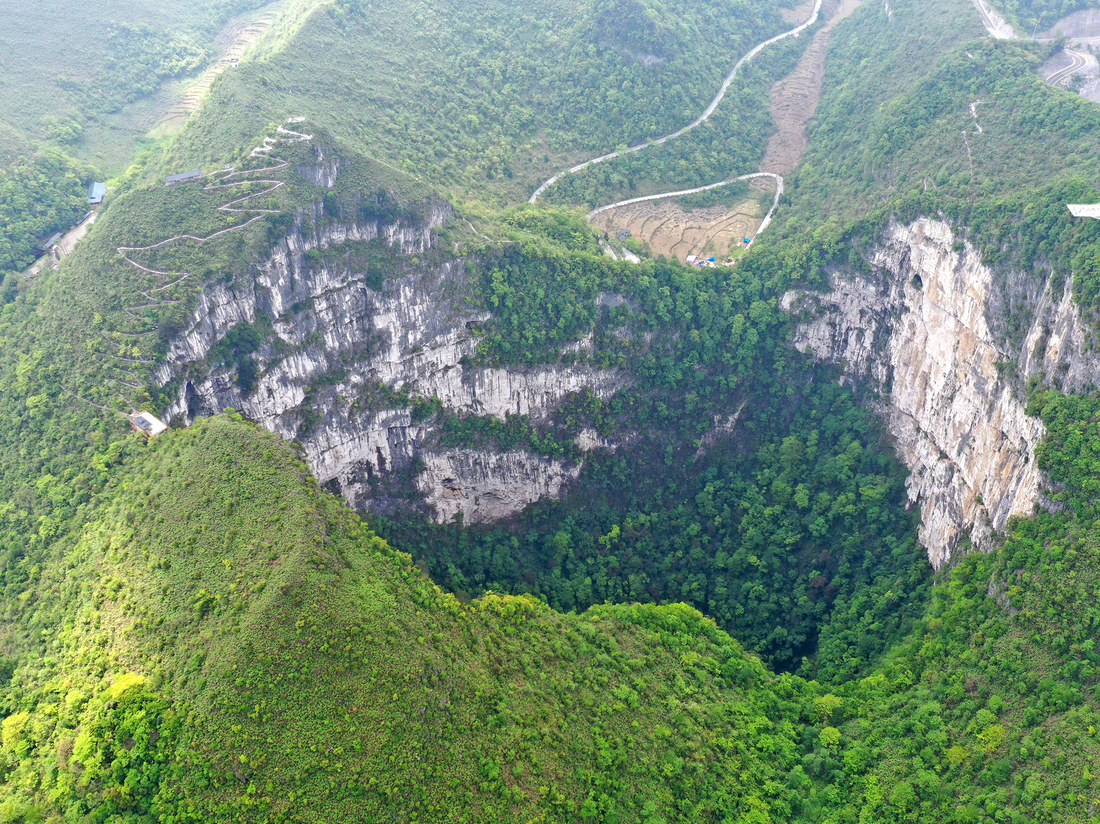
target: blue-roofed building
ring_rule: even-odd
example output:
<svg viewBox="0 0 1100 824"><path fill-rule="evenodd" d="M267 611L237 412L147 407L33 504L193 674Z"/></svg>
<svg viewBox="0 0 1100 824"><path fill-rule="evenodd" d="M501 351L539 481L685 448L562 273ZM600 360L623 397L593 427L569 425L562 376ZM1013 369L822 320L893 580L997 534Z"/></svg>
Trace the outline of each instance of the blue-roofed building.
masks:
<svg viewBox="0 0 1100 824"><path fill-rule="evenodd" d="M104 183L98 182L93 182L90 186L88 192L88 198L89 204L96 205L101 204L106 194L106 187Z"/></svg>
<svg viewBox="0 0 1100 824"><path fill-rule="evenodd" d="M203 177L203 172L201 171L195 171L173 175L164 178L164 181L167 186L173 186L192 181L199 180Z"/></svg>

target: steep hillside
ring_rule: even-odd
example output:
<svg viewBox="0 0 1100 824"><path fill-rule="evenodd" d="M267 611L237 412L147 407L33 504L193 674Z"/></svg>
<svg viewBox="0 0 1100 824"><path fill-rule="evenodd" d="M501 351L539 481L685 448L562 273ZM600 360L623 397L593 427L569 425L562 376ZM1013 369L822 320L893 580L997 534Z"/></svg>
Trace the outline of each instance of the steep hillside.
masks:
<svg viewBox="0 0 1100 824"><path fill-rule="evenodd" d="M543 0L519 10L508 4L414 3L397 10L384 4L345 2L318 8L291 37L270 41L261 58L221 78L188 128L190 134L169 149L168 158L181 171L251 139L268 122L304 115L353 147L419 176L458 198L520 202L542 181L584 156L673 131L701 113L737 59L757 43L785 28L775 4L722 0L705 3L598 2L579 5ZM793 44L764 54L750 66L710 126L639 161L591 180L586 197L650 187L741 174L756 163L771 123L764 101L768 87L799 47Z"/></svg>
<svg viewBox="0 0 1100 824"><path fill-rule="evenodd" d="M369 820L395 812L401 821L719 820L767 807L760 792L781 799L785 791L765 788L780 766L757 749L765 738L786 753L796 746L792 724L776 722L776 699L791 692L696 612L685 607L604 607L581 616L555 614L534 599L492 595L465 607L427 582L408 557L392 551L333 498L317 490L288 445L229 416L127 447L131 456L97 504L90 506L6 607L0 638L6 662L3 733L4 814L7 821L91 814L94 820L253 821Z"/></svg>
<svg viewBox="0 0 1100 824"><path fill-rule="evenodd" d="M1057 21L1083 9L1096 8L1096 0L1006 0L998 6L1002 13L1012 16L1025 34L1029 31L1042 31L1052 27Z"/></svg>
<svg viewBox="0 0 1100 824"><path fill-rule="evenodd" d="M793 278L811 286L788 293L782 305L801 322L795 345L821 359L836 362L870 394L910 471L909 495L922 508L922 540L934 564L943 566L973 546L989 550L1011 517L1047 504L1032 455L1043 427L1024 415L1024 385L1031 379L1078 392L1091 386L1096 375L1093 267L1097 239L1095 222L1074 220L1064 206L1096 199L1094 136L1100 115L1093 104L1047 85L1034 73L1048 46L991 40L968 40L965 26L927 28L924 6L898 2L889 11L863 6L835 35L821 107L813 126L806 162L790 186L788 208L780 213L778 243L766 253ZM853 111L870 121L871 141L852 130ZM909 44L921 37L928 45L915 66ZM875 55L853 72L852 60L870 47Z"/></svg>
<svg viewBox="0 0 1100 824"><path fill-rule="evenodd" d="M246 65L214 82L202 109L161 155L146 157L120 185L76 253L7 293L0 331L0 821L203 821L888 822L1073 822L1093 817L1099 768L1095 590L1098 540L1097 223L1069 219L1064 203L1097 199L1097 109L1036 75L1051 46L985 39L974 6L961 0L867 2L831 29L820 108L809 122L805 162L785 188L774 224L729 266L683 266L624 238L637 262L618 259L577 209L521 204L544 176L592 154L671 130L695 118L737 56L789 25L769 4L597 2L578 10L548 1L539 7L330 4L290 7ZM792 38L754 62L709 124L623 164L599 163L553 192L567 205L724 177L760 161L769 129L766 92L809 39ZM162 414L174 428L146 442L125 418L140 407ZM187 184L164 186L161 173L212 170Z"/></svg>
<svg viewBox="0 0 1100 824"><path fill-rule="evenodd" d="M908 626L924 596L927 573L903 504L902 480L878 431L845 393L788 351L766 271L709 270L692 276L666 260L633 265L604 258L590 229L570 214L524 206L480 223L496 242L407 178L361 157L303 121L275 131L270 150L192 190L140 189L129 195L131 207L97 225L97 238L72 261L72 277L99 284L91 325L63 323L95 375L112 374L114 385L73 384L98 404L152 401L169 419L184 424L231 406L285 438L299 440L316 477L358 509L386 517L387 535L402 536L444 585L473 595L495 588L541 595L565 610L613 599L690 601L773 662L792 668L813 657L822 632L845 648L852 646L868 600L879 602L891 586L912 603L881 627L878 650ZM869 663L863 653L842 656L853 671ZM135 296L121 287L137 279L150 285ZM527 535L503 560L498 546ZM649 479L624 487L623 477Z"/></svg>
<svg viewBox="0 0 1100 824"><path fill-rule="evenodd" d="M127 165L139 139L178 94L174 81L189 78L214 59L221 45L216 36L229 18L265 5L264 0L211 0L167 6L145 0L116 0L109 4L74 5L51 0L35 3L12 0L0 25L0 51L5 81L0 88L0 164L5 166L43 141L116 172Z"/></svg>
<svg viewBox="0 0 1100 824"><path fill-rule="evenodd" d="M11 545L38 557L78 504L101 487L107 434L126 424L122 414L146 403L178 424L231 407L288 439L299 439L315 476L359 509L387 517L386 534L401 537L444 585L474 596L493 588L537 594L564 610L615 600L687 600L735 632L753 651L788 669L813 661L819 644L837 645L829 666L857 672L905 630L925 599L928 571L904 508L902 478L879 432L844 392L788 353L764 273L713 270L688 278L678 265L651 261L640 269L598 255L596 238L572 215L526 207L479 224L502 240L472 247L475 228L404 175L358 156L306 122L279 127L256 151L240 152L233 168L186 187L137 187L117 199L73 258L35 283L6 313L8 376L3 400L11 425L0 444L13 459L0 468L14 505L8 513ZM876 628L874 640L857 641L870 604L884 605L902 592L908 605ZM17 460L33 445L41 461ZM511 558L500 553L521 534Z"/></svg>

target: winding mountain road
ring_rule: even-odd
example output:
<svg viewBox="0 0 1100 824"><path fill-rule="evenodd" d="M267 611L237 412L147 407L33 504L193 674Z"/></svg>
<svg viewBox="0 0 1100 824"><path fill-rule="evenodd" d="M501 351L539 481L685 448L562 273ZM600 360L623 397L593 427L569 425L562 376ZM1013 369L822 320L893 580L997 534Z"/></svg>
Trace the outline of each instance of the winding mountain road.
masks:
<svg viewBox="0 0 1100 824"><path fill-rule="evenodd" d="M978 11L983 25L990 36L996 39L1022 39L1005 19L984 0L972 0L973 4ZM1070 60L1070 64L1055 71L1044 79L1051 85L1056 85L1061 81L1087 68L1095 63L1095 58L1067 46L1063 52ZM1044 41L1044 37L1039 37L1040 41Z"/></svg>
<svg viewBox="0 0 1100 824"><path fill-rule="evenodd" d="M262 197L285 185L285 180L244 176L276 172L290 165L288 161L281 160L272 164L244 170L229 169L207 176L212 180L204 187L204 191L224 191L232 187L260 184L267 187L230 200L217 207L217 211L255 214L247 220L205 236L182 234L143 246L119 246L116 251L126 264L157 279L161 283L146 289L136 289L136 295L146 302L128 302L122 306L122 313L140 324L148 324L151 320L143 314L143 310L179 304L178 300L161 295L190 277L192 273L156 269L138 262L131 255L155 250L183 241L200 244L231 232L237 232L268 215L282 211L248 206L246 201ZM144 379L124 364L151 364L152 360L140 356L128 357L122 354L126 347L135 345L138 340L155 334L155 327L143 331L129 332L116 329L99 335L110 343L131 341L99 364L125 377L111 376L106 381L135 390L144 388ZM313 137L278 126L276 137L265 137L263 143L251 151L250 157L266 159L277 144L307 142ZM303 118L294 118L286 123L300 123Z"/></svg>
<svg viewBox="0 0 1100 824"><path fill-rule="evenodd" d="M1054 85L1060 81L1082 70L1088 66L1089 61L1086 55L1067 47L1064 48L1064 53L1070 57L1071 61L1070 65L1055 72L1046 79L1049 84Z"/></svg>
<svg viewBox="0 0 1100 824"><path fill-rule="evenodd" d="M816 0L811 15L808 20L795 28L760 43L739 59L726 77L719 90L702 114L690 123L675 132L642 143L626 149L605 154L579 164L548 179L529 198L529 203L535 203L544 192L564 176L577 173L590 166L628 154L638 152L650 147L662 144L685 134L708 120L723 99L741 67L748 62L767 46L787 38L796 36L816 22L822 5L822 0ZM734 180L730 180L697 189L642 198L640 200L670 197L727 185ZM610 209L615 206L635 202L639 199L633 199L596 210ZM776 175L766 175L778 178L781 189L783 180Z"/></svg>
<svg viewBox="0 0 1100 824"><path fill-rule="evenodd" d="M258 184L268 184L267 188L231 200L217 207L219 211L255 214L248 220L205 236L182 234L145 246L117 246L117 252L128 264L145 273L166 278L180 273L150 268L132 259L128 253L151 251L184 240L189 240L200 244L225 234L238 231L269 214L276 214L282 210L250 207L238 208L237 204L266 195L285 185L285 181L273 179L253 178L229 182L231 179L260 172L270 173L288 167L288 161L280 161L275 164L246 170L229 170L212 175L213 182L204 186L204 191L225 189L231 187ZM265 137L262 145L251 150L250 157L266 157L276 145L285 143L308 142L312 136L290 130L279 125L276 137ZM173 281L140 293L152 303L124 306L122 312L136 319L144 319L133 311L178 302L154 297L155 293L164 291L189 277L190 273L184 273ZM290 123L301 122L301 117L286 122ZM152 330L141 334L153 334Z"/></svg>
<svg viewBox="0 0 1100 824"><path fill-rule="evenodd" d="M980 15L983 25L991 37L998 39L1017 39L1017 35L1009 23L988 4L982 0L972 0Z"/></svg>

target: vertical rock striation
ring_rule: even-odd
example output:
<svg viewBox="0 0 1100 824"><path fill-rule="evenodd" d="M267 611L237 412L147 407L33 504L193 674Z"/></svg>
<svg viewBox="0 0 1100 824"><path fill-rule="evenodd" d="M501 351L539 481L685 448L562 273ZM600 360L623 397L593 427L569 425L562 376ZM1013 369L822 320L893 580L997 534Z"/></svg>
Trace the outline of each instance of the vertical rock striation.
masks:
<svg viewBox="0 0 1100 824"><path fill-rule="evenodd" d="M430 424L416 419L413 405L398 399L377 408L380 387L396 398L437 399L448 411L502 417L511 412L545 420L569 394L586 389L606 398L625 383L621 373L581 365L531 368L490 368L470 366L478 340L472 328L490 317L474 305L464 260L414 266L410 256L431 248L436 230L451 216L446 204L436 203L423 225L323 224L306 236L299 224L242 285L210 284L200 294L186 329L171 342L166 361L155 374L159 386L178 381L179 393L166 416L188 420L232 407L285 438L300 440L318 481L338 487L353 507L385 511L417 505L407 494L419 490L439 521L461 514L467 523L507 517L543 496L556 497L580 474L581 465L518 451L502 454L440 448ZM255 357L262 368L252 392L242 393L234 368L210 362L211 349L238 323L255 324L262 316L271 320L272 331ZM341 258L321 260L309 253L352 241L376 240L402 251L398 271L376 290Z"/></svg>
<svg viewBox="0 0 1100 824"><path fill-rule="evenodd" d="M910 472L908 496L922 508L921 539L935 568L948 563L964 535L982 549L1013 515L1029 513L1035 504L1045 502L1033 453L1044 432L1041 421L1024 413L1023 382L1033 374L1057 375L1067 388L1086 386L1100 375L1097 359L1089 354L1092 338L1070 298L1070 288L1058 296L1018 272L998 280L969 244L958 241L947 223L923 218L907 226L893 224L869 257L871 277L835 272L828 294L794 290L783 297L783 309L800 317L794 343L800 350L842 365L846 375L868 386ZM1007 290L1025 295L1033 316L1022 345L1009 342L998 314Z"/></svg>

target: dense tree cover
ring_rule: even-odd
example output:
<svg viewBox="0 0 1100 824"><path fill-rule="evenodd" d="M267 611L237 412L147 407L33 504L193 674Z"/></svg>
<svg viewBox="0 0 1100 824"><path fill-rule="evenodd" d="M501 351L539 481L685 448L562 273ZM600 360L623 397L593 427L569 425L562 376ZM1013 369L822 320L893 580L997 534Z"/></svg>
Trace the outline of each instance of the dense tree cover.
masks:
<svg viewBox="0 0 1100 824"><path fill-rule="evenodd" d="M1099 747L1096 738L1100 665L1095 649L1098 616L1095 598L1098 541L1095 508L1098 402L1095 397L1068 397L1052 391L1033 390L1028 412L1041 415L1048 434L1036 456L1051 479L1051 492L1066 508L1060 512L1013 521L1003 546L992 554L965 557L944 586L934 589L932 606L911 640L895 649L879 674L839 689L833 744L823 748L823 759L803 759L807 775L827 775L850 794L849 816L863 807L878 821L1022 822L1086 820L1096 800ZM808 806L822 815L837 799L810 789Z"/></svg>
<svg viewBox="0 0 1100 824"><path fill-rule="evenodd" d="M490 595L465 606L424 579L411 564L308 481L304 464L285 445L229 416L151 442L119 437L125 420L95 406L122 390L136 400L155 355L144 337L185 306L199 277L156 299L138 296L164 283L118 261L117 245L153 243L182 230L205 235L252 218L220 211L222 191L143 189L120 196L75 260L0 310L0 610L0 816L9 820L331 821L335 820L885 822L1079 821L1091 815L1097 776L1096 517L1097 400L1033 390L1029 411L1041 414L1049 435L1037 457L1063 510L1013 522L997 552L965 558L922 603L926 581L903 513L900 475L863 411L787 349L776 297L795 279L819 279L826 265L862 266L860 252L887 220L941 207L946 217L985 216L971 227L984 248L1039 238L1050 245L1004 258L1088 255L1057 217L1057 203L1089 183L1049 179L1034 143L1047 132L1057 153L1073 103L1044 87L1015 85L1034 60L1012 46L969 45L944 62L951 69L875 121L875 149L855 160L852 134L834 135L832 165L791 193L791 222L736 270L691 270L660 260L632 268L597 259L575 216L523 209L499 221L517 243L486 248L472 274L479 301L492 311L478 356L484 363L551 363L589 329L594 343L566 356L630 373L632 384L617 398L572 397L552 424L447 418L445 437L480 438L557 454L582 427L611 438L637 432L639 448L591 461L589 509L535 510L515 534L445 530L400 538L466 547L486 578L578 606L586 586L621 586L612 597L701 599L765 653L792 665L823 619L815 681L772 674L700 613L684 605L599 605L580 615L557 614L531 595ZM389 210L376 184L327 198L288 171L284 188L261 196L277 214L237 234L139 258L174 272L222 273L227 282L282 235L358 209ZM1024 94L1019 144L1003 131L1004 166L990 165L990 200L943 154L944 181L931 175L930 148L973 121L969 97L937 97L971 69L977 63L981 99L1003 87ZM233 360L254 344L253 328L241 327L218 356ZM853 74L876 111L884 101L863 71L881 68L872 57ZM888 98L937 53L929 46L883 95ZM404 265L373 250L338 249L384 266ZM790 620L776 627L753 626L749 610ZM912 21L915 4L896 0L895 26ZM741 431L725 440L715 426L736 413ZM417 415L446 415L431 399L419 399ZM1027 187L1050 184L1029 211ZM1007 175L1014 162L1023 170L1015 190ZM841 108L818 122L837 129Z"/></svg>
<svg viewBox="0 0 1100 824"><path fill-rule="evenodd" d="M743 435L691 461L691 449L655 432L623 454L594 456L565 505L540 507L509 528L386 527L393 540L427 560L435 577L446 587L468 593L496 590L531 592L547 599L555 609L577 610L602 601L682 601L693 604L774 665L795 668L817 651L819 632L824 650L807 668L829 678L860 672L893 640L898 639L921 608L928 569L903 508L903 477L848 395L825 385L821 391L782 400L786 410L762 403L742 412L739 424L753 435L754 450ZM566 439L552 435L495 442L499 447L520 446L537 451ZM471 447L477 439L444 437L443 443ZM620 427L607 426L602 433L614 439Z"/></svg>
<svg viewBox="0 0 1100 824"><path fill-rule="evenodd" d="M789 40L777 44L741 70L731 92L708 121L685 135L667 143L601 163L560 179L544 196L550 202L562 204L582 203L593 207L637 195L691 188L733 178L758 169L766 144L766 138L774 127L767 106L767 94L774 80L792 70L805 40Z"/></svg>
<svg viewBox="0 0 1100 824"><path fill-rule="evenodd" d="M1100 407L1095 396L1065 396L1051 390L1033 392L1029 399L1028 410L1030 414L1040 415L1047 430L1047 437L1036 451L1036 460L1052 482L1054 500L1070 506L1077 517L1087 521L1095 511L1100 500L1096 494L1100 489L1100 441L1096 427L1100 420Z"/></svg>
<svg viewBox="0 0 1100 824"><path fill-rule="evenodd" d="M947 219L993 269L1000 294L990 314L994 329L1009 349L1018 346L1031 321L1025 288L1008 273L1029 271L1031 280L1049 275L1055 295L1072 279L1074 299L1092 320L1096 320L1097 229L1092 221L1076 221L1065 208L1066 202L1094 202L1097 197L1100 113L1094 104L1071 93L1049 87L1034 72L1050 49L1043 44L967 39L976 26L971 10L948 2L936 7L943 25L926 27L927 4L898 2L890 21L865 7L854 14L850 25L837 29L827 62L823 99L812 123L812 137L803 166L791 182L775 223L780 239L774 252L790 262L814 259L860 269L860 251L869 247L891 220L908 221L924 215ZM797 265L789 273L821 284L821 267Z"/></svg>
<svg viewBox="0 0 1100 824"><path fill-rule="evenodd" d="M774 665L793 668L815 652L823 626L830 655L824 671L833 676L859 672L906 627L920 608L928 570L905 508L904 478L880 432L850 396L788 349L783 325L759 270L752 262L738 269L692 269L662 260L631 267L580 251L558 251L531 242L506 247L477 266L480 301L494 316L482 329L481 357L492 364L578 360L625 370L633 385L604 401L585 392L566 402L551 423L534 427L529 420L443 417L441 445L527 449L554 457L581 458L573 440L586 429L625 447L591 456L572 497L561 505L544 506L507 528L486 529L386 523L382 532L427 561L437 580L450 589L472 593L494 590L537 593L557 609L579 609L608 600L683 601L694 604ZM570 352L566 344L592 331L592 354ZM544 217L548 235L562 234L556 223Z"/></svg>
<svg viewBox="0 0 1100 824"><path fill-rule="evenodd" d="M532 597L489 596L466 607L441 592L333 499L303 477L304 466L285 443L228 415L140 444L130 438L131 460L113 471L109 489L58 541L23 589L27 597L6 599L0 631L15 665L3 697L0 808L8 820L177 821L326 821L389 818L402 821L697 821L785 811L796 801L781 766L797 758L797 724L814 689L790 678L774 678L710 622L689 607L599 607L580 617L554 613Z"/></svg>
<svg viewBox="0 0 1100 824"><path fill-rule="evenodd" d="M1079 10L1096 7L1096 0L1003 0L995 7L1016 21L1023 30L1019 33L1026 36L1035 32L1054 28L1057 21Z"/></svg>
<svg viewBox="0 0 1100 824"><path fill-rule="evenodd" d="M44 151L30 158L23 158L0 173L0 282L27 268L42 251L40 246L55 232L69 229L87 210L86 184L90 174L85 166L58 152Z"/></svg>
<svg viewBox="0 0 1100 824"><path fill-rule="evenodd" d="M552 612L532 597L491 596L464 607L438 590L331 498L301 479L304 465L278 440L228 416L143 444L129 438L125 463L109 469L108 491L58 535L51 554L22 582L23 598L6 598L2 627L6 653L0 808L14 822L59 815L132 822L165 815L176 821L345 820L397 813L397 820L692 821L742 817L759 822L843 820L977 822L1082 820L1095 790L1098 661L1094 661L1095 528L1091 514L1075 511L1016 522L1002 550L966 558L941 588L914 634L866 677L833 687L768 673L725 634L689 607L601 606L575 617ZM1049 393L1033 396L1051 430L1043 463L1075 459L1080 401ZM1083 466L1064 483L1094 485L1095 468Z"/></svg>
<svg viewBox="0 0 1100 824"><path fill-rule="evenodd" d="M540 182L583 157L673 131L700 115L737 59L754 45L786 27L773 4L726 0L697 3L600 2L582 6L546 0L518 9L506 4L416 3L399 16L380 4L339 3L316 15L267 59L221 77L205 107L188 126L194 136L168 150L188 166L213 146L238 146L270 117L304 114L362 150L402 167L463 198L506 195L509 202L523 202ZM610 182L595 173L568 185L582 187L560 197L576 203L600 196L595 186L609 184L625 192L694 181L698 176L741 174L760 156L770 129L766 92L807 39L778 45L751 64L713 117L715 124L613 167ZM649 20L645 31L634 30L631 19ZM244 109L237 102L245 96L257 105ZM361 75L361 65L372 66L369 79Z"/></svg>

